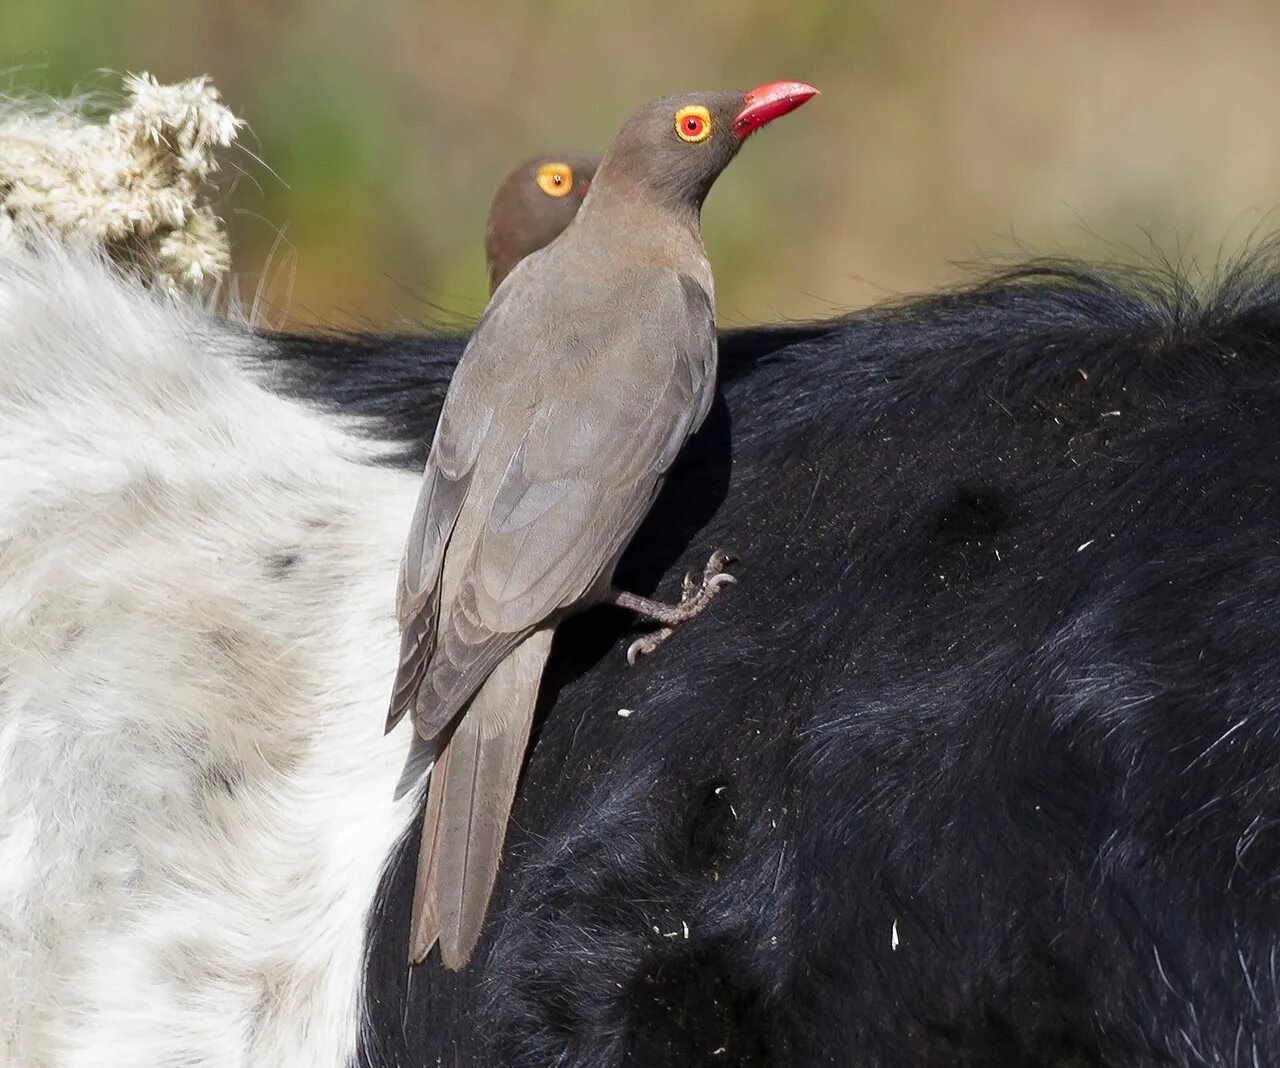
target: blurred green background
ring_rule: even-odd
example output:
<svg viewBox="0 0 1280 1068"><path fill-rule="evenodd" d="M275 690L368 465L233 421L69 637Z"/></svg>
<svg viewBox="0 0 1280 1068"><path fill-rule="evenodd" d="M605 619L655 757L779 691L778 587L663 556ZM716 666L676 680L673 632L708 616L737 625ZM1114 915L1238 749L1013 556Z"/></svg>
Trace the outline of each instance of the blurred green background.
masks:
<svg viewBox="0 0 1280 1068"><path fill-rule="evenodd" d="M231 227L241 288L251 293L260 281L277 322L394 326L475 317L486 297L480 236L491 192L508 168L529 154L555 147L602 148L628 111L647 98L688 89L750 86L780 77L818 84L824 95L753 141L712 193L703 215L724 324L821 315L957 280L963 263L1025 253L1145 254L1152 239L1174 258L1211 261L1269 225L1280 191L1280 5L1262 0L1198 3L1084 0L1054 3L725 0L602 4L573 0L442 4L389 0L169 0L165 4L7 0L0 7L0 88L49 92L119 88L115 72L146 70L167 81L207 73L250 127L241 150L221 208Z"/></svg>

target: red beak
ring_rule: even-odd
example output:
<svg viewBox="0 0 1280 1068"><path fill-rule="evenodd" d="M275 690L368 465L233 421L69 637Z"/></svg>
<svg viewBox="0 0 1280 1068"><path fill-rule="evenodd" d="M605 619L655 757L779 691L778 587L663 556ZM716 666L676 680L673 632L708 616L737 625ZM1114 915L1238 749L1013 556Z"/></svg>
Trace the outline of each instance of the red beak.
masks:
<svg viewBox="0 0 1280 1068"><path fill-rule="evenodd" d="M579 197L584 198L587 194L591 183L591 179L587 179L580 184L577 191Z"/></svg>
<svg viewBox="0 0 1280 1068"><path fill-rule="evenodd" d="M733 120L732 130L740 139L745 138L758 129L777 118L799 107L819 92L816 88L805 83L790 81L778 81L762 85L745 94L744 107Z"/></svg>

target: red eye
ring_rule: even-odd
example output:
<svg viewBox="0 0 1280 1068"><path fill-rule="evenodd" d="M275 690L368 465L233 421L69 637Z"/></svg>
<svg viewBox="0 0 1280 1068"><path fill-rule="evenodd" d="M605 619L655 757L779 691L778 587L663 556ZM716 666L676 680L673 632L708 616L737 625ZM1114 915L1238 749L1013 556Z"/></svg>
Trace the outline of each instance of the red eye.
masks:
<svg viewBox="0 0 1280 1068"><path fill-rule="evenodd" d="M686 142L695 143L703 141L711 135L711 117L706 108L700 105L690 105L679 109L676 113L675 120L675 128L678 136Z"/></svg>

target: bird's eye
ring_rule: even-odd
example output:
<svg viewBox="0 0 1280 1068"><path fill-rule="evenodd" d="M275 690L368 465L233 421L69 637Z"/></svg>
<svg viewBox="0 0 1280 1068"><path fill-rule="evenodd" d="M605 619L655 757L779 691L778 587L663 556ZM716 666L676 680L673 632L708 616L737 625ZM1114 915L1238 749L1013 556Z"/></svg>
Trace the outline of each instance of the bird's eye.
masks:
<svg viewBox="0 0 1280 1068"><path fill-rule="evenodd" d="M699 104L679 108L675 116L675 129L681 139L690 143L698 143L707 139L712 134L712 121L708 110Z"/></svg>
<svg viewBox="0 0 1280 1068"><path fill-rule="evenodd" d="M571 168L566 164L559 162L553 162L542 165L537 172L536 179L538 185L545 194L552 197L560 197L565 195L573 189L573 173Z"/></svg>

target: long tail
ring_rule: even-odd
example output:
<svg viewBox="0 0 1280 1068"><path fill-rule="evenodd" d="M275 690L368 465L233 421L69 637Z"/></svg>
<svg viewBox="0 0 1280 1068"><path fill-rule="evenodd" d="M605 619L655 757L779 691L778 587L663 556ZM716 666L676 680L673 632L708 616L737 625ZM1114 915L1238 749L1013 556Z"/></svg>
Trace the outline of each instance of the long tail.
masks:
<svg viewBox="0 0 1280 1068"><path fill-rule="evenodd" d="M444 966L454 971L465 966L478 940L500 860L505 831L527 745L541 677L550 649L552 630L535 632L514 649L493 671L469 704L460 722L439 753L431 773L411 920L410 963L420 963L438 941Z"/></svg>

